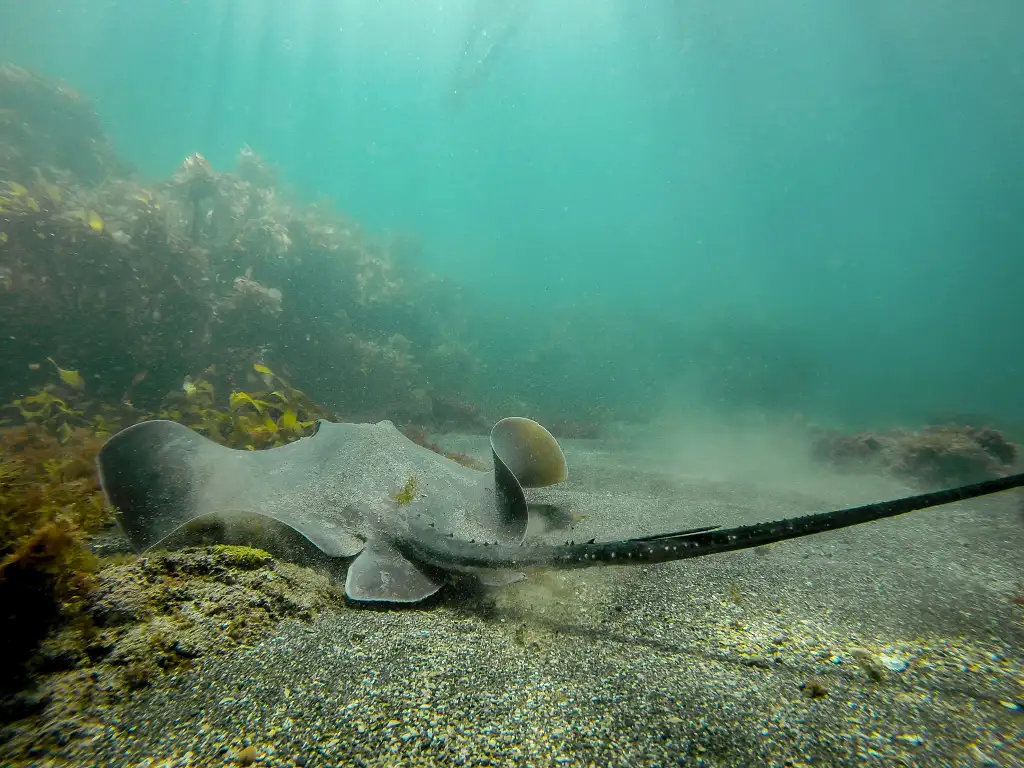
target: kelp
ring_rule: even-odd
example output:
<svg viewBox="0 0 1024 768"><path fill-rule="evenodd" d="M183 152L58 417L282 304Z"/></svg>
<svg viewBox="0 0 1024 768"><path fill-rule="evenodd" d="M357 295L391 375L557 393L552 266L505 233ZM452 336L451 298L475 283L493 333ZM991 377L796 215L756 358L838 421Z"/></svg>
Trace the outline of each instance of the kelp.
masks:
<svg viewBox="0 0 1024 768"><path fill-rule="evenodd" d="M217 442L235 448L253 450L281 446L311 433L317 419L335 420L334 414L264 365L257 362L252 369L260 375L260 380L271 385L264 389L231 391L225 404L217 405L217 389L210 377L188 378L180 393L173 393L156 416L182 423Z"/></svg>

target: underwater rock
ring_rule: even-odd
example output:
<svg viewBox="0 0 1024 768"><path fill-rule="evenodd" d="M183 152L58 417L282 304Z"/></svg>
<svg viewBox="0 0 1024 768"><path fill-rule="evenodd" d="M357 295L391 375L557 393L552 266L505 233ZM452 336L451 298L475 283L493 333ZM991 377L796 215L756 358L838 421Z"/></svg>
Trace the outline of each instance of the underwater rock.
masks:
<svg viewBox="0 0 1024 768"><path fill-rule="evenodd" d="M97 184L112 175L127 176L131 174L130 166L118 159L111 143L89 101L66 85L12 65L2 65L0 69L0 178L31 179L36 168L57 169L68 172L80 183Z"/></svg>
<svg viewBox="0 0 1024 768"><path fill-rule="evenodd" d="M160 200L130 182L112 181L93 188L80 187L61 175L22 183L8 180L6 198L0 186L0 228L5 242L0 251L0 268L9 275L0 305L0 321L7 331L0 340L0 400L6 400L49 380L49 372L31 366L48 356L82 372L90 392L115 404L138 372L149 369L148 386L161 387L161 397L185 371L204 365L209 342L206 337L213 314L214 289L208 275L209 263L198 253L173 247Z"/></svg>
<svg viewBox="0 0 1024 768"><path fill-rule="evenodd" d="M995 429L952 425L927 427L918 431L898 430L877 433L867 432L850 435L831 433L821 436L813 445L814 457L844 470L883 471L925 486L965 484L1005 476L1020 459L1020 448Z"/></svg>
<svg viewBox="0 0 1024 768"><path fill-rule="evenodd" d="M203 203L217 191L216 179L211 165L201 154L196 153L186 158L169 182L170 187L178 192L188 203L190 223L189 233L192 241L200 240L202 224L207 217Z"/></svg>
<svg viewBox="0 0 1024 768"><path fill-rule="evenodd" d="M241 180L256 187L269 190L275 188L278 182L276 170L246 144L240 151L236 161L236 172Z"/></svg>
<svg viewBox="0 0 1024 768"><path fill-rule="evenodd" d="M201 154L196 153L185 158L182 164L173 175L170 181L171 185L181 190L187 200L194 203L200 202L205 198L214 194L217 188L215 175L211 165Z"/></svg>
<svg viewBox="0 0 1024 768"><path fill-rule="evenodd" d="M218 309L221 314L232 311L249 311L259 314L264 314L275 317L281 314L283 296L281 290L274 288L269 288L251 279L250 272L243 276L236 277L233 282L234 294L226 298L218 305Z"/></svg>
<svg viewBox="0 0 1024 768"><path fill-rule="evenodd" d="M900 673L906 670L909 663L904 659L886 654L880 654L878 658L882 666L890 672Z"/></svg>
<svg viewBox="0 0 1024 768"><path fill-rule="evenodd" d="M340 595L325 576L291 564L275 561L268 553L247 547L217 546L153 554L106 566L98 574L81 618L47 640L34 663L36 689L13 695L0 711L25 719L8 723L0 734L0 757L27 754L31 749L36 756L55 743L56 733L75 733L74 725L90 723L105 707L118 705L133 690L151 685L155 678L173 670L192 666L200 659L260 640L285 618L309 621L317 612L343 604Z"/></svg>

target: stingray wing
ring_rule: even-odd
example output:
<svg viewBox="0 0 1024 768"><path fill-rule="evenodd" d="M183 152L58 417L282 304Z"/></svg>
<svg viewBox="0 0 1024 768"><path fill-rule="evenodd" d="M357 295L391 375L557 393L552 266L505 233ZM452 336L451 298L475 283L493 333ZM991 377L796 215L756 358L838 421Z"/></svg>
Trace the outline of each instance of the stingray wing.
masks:
<svg viewBox="0 0 1024 768"><path fill-rule="evenodd" d="M321 482L331 466L321 460L329 452L331 439L316 436L281 447L255 452L235 450L218 444L184 426L171 421L155 420L133 425L110 438L96 457L101 486L133 548L138 552L149 550L191 521L207 515L236 513L264 515L291 527L330 556L352 556L363 548L363 540L352 519L346 519L344 499L334 498L332 484ZM324 519L320 512L331 506L334 519Z"/></svg>

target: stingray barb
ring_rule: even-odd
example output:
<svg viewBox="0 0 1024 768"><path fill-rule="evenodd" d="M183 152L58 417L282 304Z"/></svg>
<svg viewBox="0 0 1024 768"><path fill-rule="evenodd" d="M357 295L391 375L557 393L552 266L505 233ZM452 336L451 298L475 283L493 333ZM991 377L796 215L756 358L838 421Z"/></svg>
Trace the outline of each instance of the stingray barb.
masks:
<svg viewBox="0 0 1024 768"><path fill-rule="evenodd" d="M715 526L612 541L548 545L536 539L546 520L527 500L525 489L555 485L566 479L568 470L561 448L549 432L531 419L512 417L496 422L490 434L494 470L491 474L466 468L410 441L390 423L350 424L319 421L315 434L284 446L253 452L226 448L179 424L161 419L134 425L111 437L96 459L102 486L135 552L147 551L193 520L209 515L254 514L273 518L298 532L328 556L354 559L348 566L345 588L348 598L360 602L413 603L435 594L454 573L471 574L486 584L501 585L522 578L522 569L652 564L739 550L896 516L912 511L1024 486L1024 474L878 503L726 529Z"/></svg>

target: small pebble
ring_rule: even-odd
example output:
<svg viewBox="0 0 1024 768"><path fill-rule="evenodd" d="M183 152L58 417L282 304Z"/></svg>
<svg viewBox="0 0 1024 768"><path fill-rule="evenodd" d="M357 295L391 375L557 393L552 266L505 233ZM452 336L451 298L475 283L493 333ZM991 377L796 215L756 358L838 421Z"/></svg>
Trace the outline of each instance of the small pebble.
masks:
<svg viewBox="0 0 1024 768"><path fill-rule="evenodd" d="M853 658L864 672L875 682L880 682L884 680L885 673L884 668L880 665L879 660L875 655L865 648L856 647L849 652Z"/></svg>
<svg viewBox="0 0 1024 768"><path fill-rule="evenodd" d="M882 654L878 658L881 663L887 670L898 673L904 671L907 667L907 662L899 658Z"/></svg>
<svg viewBox="0 0 1024 768"><path fill-rule="evenodd" d="M828 687L823 683L816 679L811 679L801 685L800 688L807 697L815 699L818 698L823 698L828 695Z"/></svg>
<svg viewBox="0 0 1024 768"><path fill-rule="evenodd" d="M260 759L260 755L255 746L251 745L240 750L237 760L239 764L248 766L253 764Z"/></svg>

